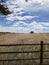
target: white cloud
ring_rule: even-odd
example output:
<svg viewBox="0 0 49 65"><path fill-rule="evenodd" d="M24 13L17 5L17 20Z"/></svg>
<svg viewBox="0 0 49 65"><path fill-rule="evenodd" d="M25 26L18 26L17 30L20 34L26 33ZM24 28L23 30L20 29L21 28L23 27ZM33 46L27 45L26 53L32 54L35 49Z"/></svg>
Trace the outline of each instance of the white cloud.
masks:
<svg viewBox="0 0 49 65"><path fill-rule="evenodd" d="M29 24L30 23L26 23L22 21L20 21L15 23L10 27L4 27L0 26L0 32L10 32L23 33L29 33L30 31L34 31L36 33L48 33L49 31L49 27L46 26L49 26L49 23L47 21L48 25L44 22L40 23L40 22L33 21L33 22ZM45 25L45 26L44 27L44 25ZM26 27L23 27L24 26Z"/></svg>
<svg viewBox="0 0 49 65"><path fill-rule="evenodd" d="M20 21L15 23L11 26L17 26L18 27L23 26L27 26L28 28L28 24L22 21Z"/></svg>
<svg viewBox="0 0 49 65"><path fill-rule="evenodd" d="M49 6L49 0L30 0L32 1L28 0L28 2L25 2L25 0L17 0L19 1L16 0L15 2L19 7L24 9L26 11L33 11L31 12L35 11L36 12L40 10L45 10L49 8L48 4ZM43 9L43 7L44 7L44 8Z"/></svg>
<svg viewBox="0 0 49 65"><path fill-rule="evenodd" d="M33 22L29 24L30 23L26 23L22 21L20 21L15 23L14 22L13 26L21 27L24 26L28 28L29 28L33 29L31 28L36 29L43 29L43 26L39 23L38 23L35 21L33 21Z"/></svg>
<svg viewBox="0 0 49 65"><path fill-rule="evenodd" d="M49 22L40 22L41 25L45 26L49 26Z"/></svg>
<svg viewBox="0 0 49 65"><path fill-rule="evenodd" d="M31 12L33 13L33 12L39 12L39 11L44 10L44 11L49 11L49 0L28 0L28 2L25 2L25 0L15 0L13 1L13 0L8 0L8 1L6 1L7 6L11 12L13 12L12 15L6 17L6 19L11 21L11 20L13 21L13 20L17 20L18 19L19 20L27 19L27 17L28 17L28 19L33 18L29 16L27 16L27 17L25 16L24 17L18 16L18 15L21 15L21 14L28 12L29 14ZM12 15L13 15L13 16Z"/></svg>
<svg viewBox="0 0 49 65"><path fill-rule="evenodd" d="M29 16L31 15L27 16L18 16L13 14L9 14L11 15L7 16L6 20L12 21L15 20L25 20L35 18L39 16Z"/></svg>
<svg viewBox="0 0 49 65"><path fill-rule="evenodd" d="M24 28L26 28L27 32L32 31L33 30L35 33L40 33L41 32L41 33L47 32L49 30L49 27L47 27L48 26L45 22L40 23L40 22L37 22L35 21L29 24L29 23L27 23L20 21L13 24L14 27L18 27L18 31L23 32L20 30L19 29L22 29L23 31L25 30ZM44 25L46 26L44 27ZM25 27L23 27L24 25ZM49 24L48 22L47 22ZM23 29L24 29L24 30ZM47 30L47 31L46 30ZM25 32L26 32L26 31Z"/></svg>
<svg viewBox="0 0 49 65"><path fill-rule="evenodd" d="M24 33L25 32L25 33L27 32L28 33L29 31L32 31L32 30L37 33L38 32L39 33L39 32L47 32L48 31L49 32L48 30L49 30L49 23L48 22L37 22L37 21L33 21L32 23L29 24L28 23L23 22L22 20L26 20L29 19L29 20L33 18L39 17L38 16L25 15L25 16L21 16L23 13L26 13L27 10L27 13L31 13L32 12L33 13L33 12L37 12L42 10L49 11L49 0L28 0L28 2L25 2L25 0L15 0L13 1L13 0L8 0L8 1L6 1L7 6L12 13L13 13L7 16L6 16L6 20L10 21L19 20L20 21L13 24L11 27L2 27L2 26L0 26L0 31L4 32L7 31L7 32L20 32L20 33L23 32ZM26 27L23 27L23 26L26 26ZM10 23L10 22L9 22ZM48 26L48 27L47 26ZM46 30L47 30L47 31Z"/></svg>
<svg viewBox="0 0 49 65"><path fill-rule="evenodd" d="M29 27L28 29L23 27L0 27L0 32L9 32L13 33L11 32L18 33L29 33Z"/></svg>

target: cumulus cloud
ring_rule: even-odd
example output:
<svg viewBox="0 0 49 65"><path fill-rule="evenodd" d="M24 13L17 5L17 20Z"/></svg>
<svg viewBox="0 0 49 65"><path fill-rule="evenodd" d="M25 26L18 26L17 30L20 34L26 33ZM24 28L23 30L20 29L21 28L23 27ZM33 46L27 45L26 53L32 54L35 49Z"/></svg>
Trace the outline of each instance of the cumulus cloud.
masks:
<svg viewBox="0 0 49 65"><path fill-rule="evenodd" d="M44 26L48 26L49 28L49 22L40 22L40 24Z"/></svg>
<svg viewBox="0 0 49 65"><path fill-rule="evenodd" d="M28 0L28 2L25 2L25 0L13 0L15 1L11 0L7 0L9 1L6 1L7 6L12 13L13 14L8 16L7 15L6 20L11 20L9 21L13 20L11 21L19 19L22 20L20 19L25 19L26 17L27 16L21 17L22 13L23 14L27 12L28 13L33 12L31 13L37 12L41 11L40 12L43 10L44 11L49 11L49 0ZM32 17L33 16L29 17L30 15L27 17L32 18ZM18 16L19 14L20 16Z"/></svg>
<svg viewBox="0 0 49 65"><path fill-rule="evenodd" d="M28 15L24 16L18 16L13 14L9 14L11 15L7 16L6 20L12 21L15 20L25 20L35 18L39 16L30 16L32 15L26 16Z"/></svg>
<svg viewBox="0 0 49 65"><path fill-rule="evenodd" d="M49 27L46 26L49 26L49 23L47 21L48 25L46 23L42 22L42 23L35 21L33 21L33 22L29 24L30 23L26 23L22 21L20 21L15 23L11 26L9 27L4 27L0 26L0 31L5 32L9 32L22 33L29 33L30 31L34 31L36 33L48 33L49 31ZM44 26L45 24L45 28ZM24 26L25 26L25 27L24 28ZM47 31L46 32L46 30L47 30Z"/></svg>
<svg viewBox="0 0 49 65"><path fill-rule="evenodd" d="M13 0L9 0L9 2L10 6L9 4L10 8L12 7L10 5L13 4L15 6L19 6L19 7L24 9L22 10L29 11L33 11L31 12L35 11L36 12L40 10L45 10L49 8L48 4L49 6L49 0L28 0L28 2L25 2L25 0L14 0L14 3ZM44 8L43 9L43 7L44 7Z"/></svg>
<svg viewBox="0 0 49 65"><path fill-rule="evenodd" d="M30 24L29 23L24 22L25 20L30 20L36 18L40 16L37 16L35 15L35 16L29 14L29 15L26 15L26 11L27 13L31 13L32 14L32 13L41 12L43 10L43 11L49 11L49 0L28 0L28 2L25 2L25 0L14 0L14 1L13 0L8 0L8 1L6 1L6 4L9 9L12 12L12 14L6 16L6 20L8 20L8 21L13 21L14 23L12 26L9 27L3 27L2 26L0 27L0 31L5 32L6 30L7 32L19 32L19 33L26 33L27 32L27 33L31 31L34 31L35 33L39 33L39 32L47 32L46 30L49 30L49 22L37 22L37 21L33 21ZM20 20L18 22L15 23L14 20ZM23 14L25 14L24 16ZM22 15L23 15L23 16ZM10 23L10 22L9 22ZM49 32L49 31L48 32Z"/></svg>
<svg viewBox="0 0 49 65"><path fill-rule="evenodd" d="M28 27L28 24L22 21L20 21L15 23L11 26L15 26L20 27L24 26Z"/></svg>
<svg viewBox="0 0 49 65"><path fill-rule="evenodd" d="M13 33L11 32L18 33L29 33L29 27L28 29L23 27L0 27L0 32L9 32Z"/></svg>
<svg viewBox="0 0 49 65"><path fill-rule="evenodd" d="M23 28L26 28L26 30L29 30L27 31L28 33L29 31L34 31L36 33L44 32L44 31L47 32L46 30L49 30L49 27L46 26L49 26L49 22L47 22L47 24L46 24L46 22L44 23L43 21L42 23L34 21L32 23L29 24L29 23L27 23L20 21L13 24L14 27L18 27L18 30L22 28L23 29ZM25 27L22 27L25 26ZM22 32L20 31L20 32ZM47 25L48 24L48 25ZM45 27L44 26L45 26ZM24 29L25 30L25 29ZM25 32L24 33L25 33Z"/></svg>
<svg viewBox="0 0 49 65"><path fill-rule="evenodd" d="M31 23L30 24L22 21L20 21L15 23L14 22L13 26L21 27L25 26L25 27L29 28L33 29L31 28L36 29L42 29L43 28L42 24L38 23L39 22L34 21ZM44 22L44 24L45 24L45 23Z"/></svg>

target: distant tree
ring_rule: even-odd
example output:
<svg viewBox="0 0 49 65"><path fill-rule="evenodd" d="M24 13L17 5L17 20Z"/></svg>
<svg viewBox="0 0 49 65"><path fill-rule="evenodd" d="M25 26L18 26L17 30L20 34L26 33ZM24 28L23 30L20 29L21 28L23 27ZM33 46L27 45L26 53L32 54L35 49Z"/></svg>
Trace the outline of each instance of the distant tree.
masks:
<svg viewBox="0 0 49 65"><path fill-rule="evenodd" d="M28 0L24 0L27 2L28 2Z"/></svg>
<svg viewBox="0 0 49 65"><path fill-rule="evenodd" d="M30 32L31 34L35 32L33 31Z"/></svg>

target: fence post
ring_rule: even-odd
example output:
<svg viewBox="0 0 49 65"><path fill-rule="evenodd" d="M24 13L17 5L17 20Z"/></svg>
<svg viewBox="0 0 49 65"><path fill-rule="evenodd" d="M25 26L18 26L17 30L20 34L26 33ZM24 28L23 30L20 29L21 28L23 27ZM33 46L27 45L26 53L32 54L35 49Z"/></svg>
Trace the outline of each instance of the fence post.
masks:
<svg viewBox="0 0 49 65"><path fill-rule="evenodd" d="M43 41L41 41L40 46L41 47L40 50L40 65L42 65L43 61Z"/></svg>

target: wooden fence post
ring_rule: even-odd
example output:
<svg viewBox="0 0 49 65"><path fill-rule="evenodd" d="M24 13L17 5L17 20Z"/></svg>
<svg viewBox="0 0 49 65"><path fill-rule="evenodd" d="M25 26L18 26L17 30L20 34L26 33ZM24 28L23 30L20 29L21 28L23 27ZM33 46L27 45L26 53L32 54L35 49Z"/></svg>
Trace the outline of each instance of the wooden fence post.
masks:
<svg viewBox="0 0 49 65"><path fill-rule="evenodd" d="M40 65L42 65L43 61L43 41L41 41L40 46Z"/></svg>

